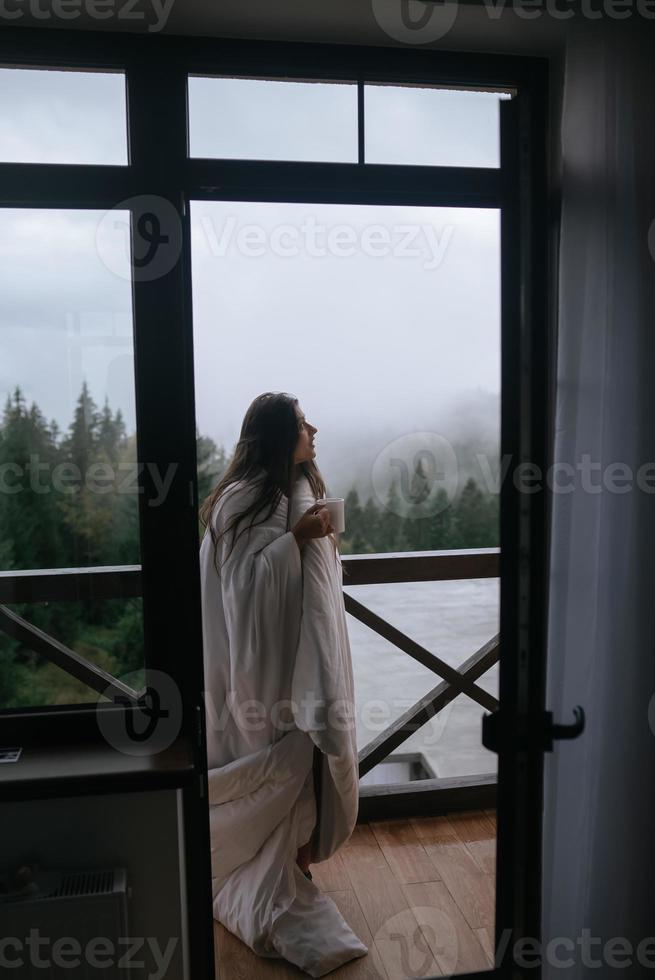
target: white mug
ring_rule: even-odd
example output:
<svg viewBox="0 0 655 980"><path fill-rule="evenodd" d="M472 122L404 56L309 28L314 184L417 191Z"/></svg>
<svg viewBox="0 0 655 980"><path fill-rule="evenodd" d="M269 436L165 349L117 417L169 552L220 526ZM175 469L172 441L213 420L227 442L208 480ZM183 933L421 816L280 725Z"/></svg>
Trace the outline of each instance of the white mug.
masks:
<svg viewBox="0 0 655 980"><path fill-rule="evenodd" d="M336 497L329 497L317 501L317 503L326 505L330 514L330 522L335 532L340 533L345 532L345 502L344 498Z"/></svg>

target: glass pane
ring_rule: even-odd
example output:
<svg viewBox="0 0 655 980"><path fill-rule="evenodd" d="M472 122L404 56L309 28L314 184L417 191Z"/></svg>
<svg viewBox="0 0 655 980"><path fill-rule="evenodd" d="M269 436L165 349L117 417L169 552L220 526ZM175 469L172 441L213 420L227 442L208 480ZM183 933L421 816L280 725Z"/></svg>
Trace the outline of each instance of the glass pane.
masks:
<svg viewBox="0 0 655 980"><path fill-rule="evenodd" d="M141 598L12 604L9 608L32 625L40 629L113 677L118 677L135 691L145 687L145 680ZM15 638L0 634L0 706L13 708L59 704L87 704L110 700L42 654L36 654L27 646Z"/></svg>
<svg viewBox="0 0 655 980"><path fill-rule="evenodd" d="M204 478L199 497L205 499L232 456L246 408L263 391L291 391L316 431L316 462L331 495L345 497L346 531L338 537L342 555L498 547L500 342L499 215L497 210L234 202L191 202L192 264L197 428ZM492 580L350 587L345 589L391 623L457 667L498 631L498 581ZM357 707L357 741L360 749L436 684L436 676L349 615ZM402 746L404 752L423 752L438 776L494 771L495 756L481 746L481 707L465 698L463 709L454 701ZM382 700L379 728L373 703Z"/></svg>
<svg viewBox="0 0 655 980"><path fill-rule="evenodd" d="M109 73L13 68L0 68L0 161L9 162L127 165L126 102L125 79L123 73Z"/></svg>
<svg viewBox="0 0 655 980"><path fill-rule="evenodd" d="M88 567L139 565L140 561L132 309L129 261L123 234L130 220L127 212L9 209L0 211L0 289L3 299L0 315L0 393L4 402L0 430L0 571L5 580L25 570L67 569L66 575ZM78 578L68 601L23 604L15 611L30 623L112 673L137 670L143 659L141 603L112 597L91 603L77 599ZM0 632L0 670L20 675L20 687L3 685L5 695L26 704L61 703L71 681L59 668L43 673L44 662ZM33 689L27 683L30 668L34 678ZM89 701L98 697L89 689Z"/></svg>
<svg viewBox="0 0 655 980"><path fill-rule="evenodd" d="M499 113L499 100L510 96L503 93L422 88L405 86L367 85L365 89L365 159L366 163L447 166L458 166L494 168L500 166Z"/></svg>
<svg viewBox="0 0 655 980"><path fill-rule="evenodd" d="M354 84L276 81L252 79L190 76L189 82L190 155L195 157L301 161L356 162L358 154L357 119L357 90Z"/></svg>

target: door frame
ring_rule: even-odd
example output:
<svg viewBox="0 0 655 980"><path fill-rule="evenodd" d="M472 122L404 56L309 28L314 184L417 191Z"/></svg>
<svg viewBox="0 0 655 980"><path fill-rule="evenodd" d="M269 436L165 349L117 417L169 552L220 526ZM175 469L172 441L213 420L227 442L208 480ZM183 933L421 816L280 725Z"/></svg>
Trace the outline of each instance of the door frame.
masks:
<svg viewBox="0 0 655 980"><path fill-rule="evenodd" d="M502 941L504 923L510 923L517 937L540 938L542 796L548 519L547 493L519 494L512 477L521 461L535 463L544 474L549 464L553 346L548 335L547 232L548 65L546 59L414 49L220 39L7 27L0 33L0 63L13 66L87 68L125 71L128 88L130 161L128 167L0 163L0 207L109 208L142 195L158 194L176 208L182 231L180 262L155 284L136 281L133 289L139 458L165 465L173 458L179 465L169 497L159 509L146 506L152 490L140 476L145 640L148 666L168 671L183 693L182 731L193 744L197 791L187 810L186 845L190 871L202 886L188 892L193 977L213 976L213 931L208 906L210 853L208 820L199 571L189 201L217 197L221 199L501 207L502 358L501 455L512 459L501 489L501 637L500 684L502 735L498 742L498 815L495 941ZM191 159L187 155L187 74L253 75L260 77L333 79L372 82L511 88L517 96L503 106L501 169L349 164L306 164ZM88 738L88 708L63 706L55 713L65 720L68 738ZM523 969L505 954L492 969L461 977L536 977L539 968ZM43 712L25 712L24 723L41 732ZM160 609L178 609L178 617L162 617Z"/></svg>

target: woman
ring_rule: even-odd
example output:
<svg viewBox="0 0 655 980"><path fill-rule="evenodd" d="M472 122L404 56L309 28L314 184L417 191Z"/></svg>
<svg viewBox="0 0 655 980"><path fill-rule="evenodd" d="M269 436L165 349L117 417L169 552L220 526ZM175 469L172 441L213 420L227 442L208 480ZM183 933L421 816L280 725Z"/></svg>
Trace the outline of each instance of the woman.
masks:
<svg viewBox="0 0 655 980"><path fill-rule="evenodd" d="M231 464L200 510L206 529L200 551L214 916L261 956L286 958L316 978L369 951L343 920L335 904L312 883L308 863L327 860L349 837L356 821L358 802L358 766L354 722L353 674L343 600L341 563L327 508L316 503L327 489L314 460L316 427L308 422L293 395L267 392L255 398L247 411Z"/></svg>

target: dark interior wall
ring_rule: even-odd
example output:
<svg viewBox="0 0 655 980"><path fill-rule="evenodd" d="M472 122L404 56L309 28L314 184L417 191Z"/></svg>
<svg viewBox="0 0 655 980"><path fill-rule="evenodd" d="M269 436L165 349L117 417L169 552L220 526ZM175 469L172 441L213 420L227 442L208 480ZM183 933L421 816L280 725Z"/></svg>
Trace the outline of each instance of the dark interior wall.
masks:
<svg viewBox="0 0 655 980"><path fill-rule="evenodd" d="M62 17L56 0L39 0L38 5L16 0L5 5L11 16L4 17L5 26L143 33L148 39L158 33L210 37L241 38L387 46L415 45L421 47L517 54L547 55L560 45L569 25L568 20L549 15L545 0L536 13L506 0L461 0L457 3L435 4L432 16L424 19L419 9L404 12L399 0L371 0L355 3L350 0L315 0L311 3L282 0L273 5L265 0L251 0L246 4L239 0L151 0L115 0L105 6L102 18L96 16L94 7L81 1ZM558 0L562 7L567 0Z"/></svg>
<svg viewBox="0 0 655 980"><path fill-rule="evenodd" d="M171 938L178 937L166 977L184 978L184 929L178 842L178 799L176 790L154 791L6 803L2 804L2 837L0 841L0 868L3 872L23 863L36 861L46 870L84 870L124 866L132 895L129 907L129 928L131 937L156 937L160 950L165 951ZM136 957L144 961L144 970L132 970L135 978L156 975L156 965L147 942ZM73 922L70 935L75 935Z"/></svg>

